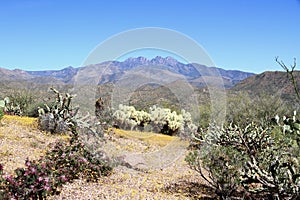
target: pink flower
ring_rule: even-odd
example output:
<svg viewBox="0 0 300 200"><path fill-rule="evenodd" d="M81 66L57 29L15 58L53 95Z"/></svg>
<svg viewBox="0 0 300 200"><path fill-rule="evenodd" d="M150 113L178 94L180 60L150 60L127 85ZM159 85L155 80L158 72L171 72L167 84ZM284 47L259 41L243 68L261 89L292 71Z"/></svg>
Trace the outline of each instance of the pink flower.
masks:
<svg viewBox="0 0 300 200"><path fill-rule="evenodd" d="M50 191L51 189L51 187L47 185L43 187L46 191Z"/></svg>
<svg viewBox="0 0 300 200"><path fill-rule="evenodd" d="M38 181L40 182L44 179L42 177L38 177Z"/></svg>
<svg viewBox="0 0 300 200"><path fill-rule="evenodd" d="M8 182L13 182L12 175L6 175L5 178Z"/></svg>
<svg viewBox="0 0 300 200"><path fill-rule="evenodd" d="M25 171L24 176L28 176L29 172L27 171Z"/></svg>
<svg viewBox="0 0 300 200"><path fill-rule="evenodd" d="M34 175L36 173L36 169L33 167L32 166L31 171Z"/></svg>
<svg viewBox="0 0 300 200"><path fill-rule="evenodd" d="M44 179L45 183L48 183L49 182L49 178L47 177Z"/></svg>
<svg viewBox="0 0 300 200"><path fill-rule="evenodd" d="M60 177L62 181L66 182L68 180L65 175L63 175Z"/></svg>
<svg viewBox="0 0 300 200"><path fill-rule="evenodd" d="M25 166L30 166L31 164L31 162L27 159L25 162Z"/></svg>

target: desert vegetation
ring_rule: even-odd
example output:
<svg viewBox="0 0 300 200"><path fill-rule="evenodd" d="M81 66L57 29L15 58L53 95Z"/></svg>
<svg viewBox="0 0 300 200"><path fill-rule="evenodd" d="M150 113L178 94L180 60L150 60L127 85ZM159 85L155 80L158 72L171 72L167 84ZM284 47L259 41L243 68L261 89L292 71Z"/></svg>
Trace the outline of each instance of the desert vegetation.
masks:
<svg viewBox="0 0 300 200"><path fill-rule="evenodd" d="M226 120L222 123L215 122L211 117L211 103L206 92L199 94L198 118L175 104L164 103L156 104L151 100L145 104L131 98L131 105L121 105L114 110L100 98L95 102L95 116L82 113L79 107L73 104L74 95L60 92L52 87L46 102L30 93L14 92L2 97L0 101L0 178L0 199L58 199L65 195L71 199L78 198L70 195L72 190L88 187L91 194L95 193L94 199L119 198L121 194L126 199L202 199L298 199L300 195L300 167L299 163L300 125L298 110L300 99L296 80L294 76L296 63L289 68L277 58L275 59L285 71L293 86L296 100L290 103L279 96L265 93L255 94L245 91L228 90ZM7 145L17 148L22 144L30 150L35 149L35 153L30 152L27 157L17 156L22 159L23 165L18 161L9 162L17 152L10 150ZM164 92L163 88L159 88L158 92ZM148 97L143 90L143 98Z"/></svg>
<svg viewBox="0 0 300 200"><path fill-rule="evenodd" d="M296 111L289 117L276 115L276 113L281 113L289 111L278 100L270 98L259 98L252 102L243 96L238 99L239 104L234 100L230 110L231 118L230 123L220 126L213 123L207 128L202 130L193 137L192 150L186 158L191 168L195 169L207 182L214 189L216 196L221 199L299 199L300 176L299 171L299 130L300 126ZM295 87L295 92L297 90L293 75L295 64L291 67L291 72L281 60L280 64L287 72ZM237 108L238 113L234 111L235 105Z"/></svg>
<svg viewBox="0 0 300 200"><path fill-rule="evenodd" d="M197 131L197 125L193 124L191 114L183 109L182 108L181 113L177 114L176 111L171 111L171 109L166 108L162 108L155 105L149 108L149 112L142 110L136 110L134 106L128 106L120 104L118 109L113 113L113 117L117 125L118 126L124 129L134 129L145 130L143 129L149 130L152 132L161 133L171 135L179 134L179 132L187 132L191 133Z"/></svg>
<svg viewBox="0 0 300 200"><path fill-rule="evenodd" d="M79 138L78 133L85 134L95 133L79 119L75 118L76 112L71 113L72 109L71 101L72 96L66 93L63 97L57 90L52 89L56 96L54 103L51 107L46 105L47 110L39 108L40 117L37 120L33 118L32 123L36 123L39 128L51 134L68 134L70 138L66 141L59 141L51 144L42 157L35 160L25 159L25 167L16 168L13 174L4 174L4 165L0 164L0 195L1 199L43 199L50 195L56 194L64 183L69 182L80 177L84 177L90 181L95 181L101 176L109 174L112 168L107 161L98 156L97 152L91 152L89 148L85 145L84 141ZM4 109L5 113L12 114L6 107L11 108L10 100L4 99ZM21 114L13 112L13 114Z"/></svg>

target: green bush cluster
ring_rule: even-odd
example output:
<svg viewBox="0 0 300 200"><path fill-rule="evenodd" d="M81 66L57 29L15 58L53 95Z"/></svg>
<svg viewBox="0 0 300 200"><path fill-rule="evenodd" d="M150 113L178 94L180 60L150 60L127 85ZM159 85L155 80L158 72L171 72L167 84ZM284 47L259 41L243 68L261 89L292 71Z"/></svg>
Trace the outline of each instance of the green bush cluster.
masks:
<svg viewBox="0 0 300 200"><path fill-rule="evenodd" d="M256 95L252 95L247 92L239 92L237 93L232 93L227 100L227 109L226 118L227 124L233 123L241 127L246 127L249 123L253 122L260 125L264 126L268 126L272 118L276 115L282 116L293 109L289 107L282 100L279 96L273 95L273 96L265 94Z"/></svg>
<svg viewBox="0 0 300 200"><path fill-rule="evenodd" d="M1 107L0 108L0 121L1 121L4 115L4 113Z"/></svg>
<svg viewBox="0 0 300 200"><path fill-rule="evenodd" d="M7 95L3 100L0 100L0 107L2 107L4 112L7 114L12 115L24 116L33 117L38 117L38 108L39 106L43 107L43 103L41 103L41 99L40 101L37 93L36 96L32 93L28 91L15 91Z"/></svg>
<svg viewBox="0 0 300 200"><path fill-rule="evenodd" d="M27 115L28 109L30 106L30 105L34 103L34 98L32 94L28 92L13 92L15 93L11 94L4 98L5 105L4 109L7 114L14 115L18 115L20 116Z"/></svg>

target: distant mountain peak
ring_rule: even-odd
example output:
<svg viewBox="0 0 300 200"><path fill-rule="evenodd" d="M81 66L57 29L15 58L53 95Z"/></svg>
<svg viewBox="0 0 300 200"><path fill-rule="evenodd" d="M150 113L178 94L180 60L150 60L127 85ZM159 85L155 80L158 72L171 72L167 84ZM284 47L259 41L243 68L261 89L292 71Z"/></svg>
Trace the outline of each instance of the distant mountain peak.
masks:
<svg viewBox="0 0 300 200"><path fill-rule="evenodd" d="M141 56L139 57L131 57L122 62L116 61L114 62L108 61L96 64L94 64L95 68L99 67L99 70L105 69L99 78L99 84L109 83L113 83L119 80L128 71L137 69L142 66L148 67L158 66L166 76L173 75L177 77L184 77L193 85L201 87L206 84L201 77L215 77L216 75L221 76L224 80L224 87L229 88L248 77L255 74L239 71L226 70L219 68L207 67L207 66L195 63L191 64L185 64L178 61L174 58L170 56L165 57L157 56L151 59L147 59L146 57ZM49 82L49 77L53 83L55 79L60 83L62 82L68 84L73 83L76 74L83 69L88 69L89 66L84 66L80 68L74 68L70 66L60 70L27 71L19 70L10 70L0 69L0 74L2 79L9 80L13 78L18 79L26 79L41 83L45 83ZM219 73L210 73L216 69ZM109 66L109 69L106 67Z"/></svg>
<svg viewBox="0 0 300 200"><path fill-rule="evenodd" d="M168 56L164 58L160 56L157 56L150 61L151 64L166 65L177 65L179 62L177 60L170 56Z"/></svg>
<svg viewBox="0 0 300 200"><path fill-rule="evenodd" d="M127 63L145 63L149 61L147 58L141 56L139 57L132 57L128 58L124 61L122 62Z"/></svg>
<svg viewBox="0 0 300 200"><path fill-rule="evenodd" d="M160 56L156 56L156 57L151 59L147 59L146 57L141 56L139 57L132 57L128 58L124 61L123 61L124 63L130 65L128 66L143 65L159 65L174 66L181 62L179 62L174 58L170 56L164 57Z"/></svg>

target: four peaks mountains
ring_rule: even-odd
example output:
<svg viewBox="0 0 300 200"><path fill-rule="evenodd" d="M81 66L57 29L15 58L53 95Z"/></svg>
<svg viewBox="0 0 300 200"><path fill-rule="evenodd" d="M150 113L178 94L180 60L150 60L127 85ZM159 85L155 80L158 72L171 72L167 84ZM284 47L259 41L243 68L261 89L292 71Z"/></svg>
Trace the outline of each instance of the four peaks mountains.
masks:
<svg viewBox="0 0 300 200"><path fill-rule="evenodd" d="M11 70L0 68L0 76L1 78L0 83L6 81L21 81L32 82L36 84L72 84L77 74L84 71L89 71L89 67L101 71L99 79L99 84L109 83L113 83L117 81L130 71L133 71L142 67L147 68L160 66L163 74L180 76L185 78L188 82L197 87L205 87L206 84L203 78L212 78L212 80L217 76L222 78L225 88L231 88L240 82L256 74L234 70L226 70L214 67L210 67L196 63L184 64L171 57L162 57L158 56L152 59L148 59L144 57L130 58L124 61L109 61L97 64L95 64L78 68L68 67L61 70L26 71L17 69Z"/></svg>

